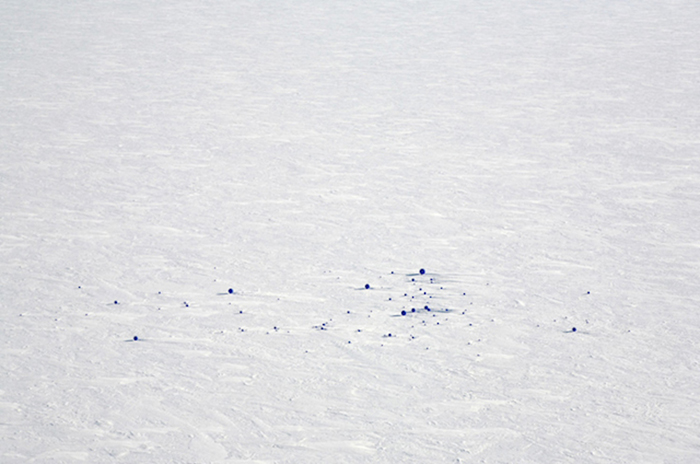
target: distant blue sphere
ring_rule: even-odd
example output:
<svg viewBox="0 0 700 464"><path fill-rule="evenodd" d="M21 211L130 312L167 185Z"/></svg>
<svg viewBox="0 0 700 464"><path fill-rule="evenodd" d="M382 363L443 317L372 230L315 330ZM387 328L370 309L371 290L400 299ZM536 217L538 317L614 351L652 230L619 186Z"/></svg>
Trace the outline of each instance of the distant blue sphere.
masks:
<svg viewBox="0 0 700 464"><path fill-rule="evenodd" d="M404 310L402 310L401 313L402 316L405 316L406 315L406 311Z"/></svg>
<svg viewBox="0 0 700 464"><path fill-rule="evenodd" d="M134 336L133 339L134 341L138 341L138 336Z"/></svg>
<svg viewBox="0 0 700 464"><path fill-rule="evenodd" d="M572 332L576 332L577 331L576 327L573 327L572 330Z"/></svg>
<svg viewBox="0 0 700 464"><path fill-rule="evenodd" d="M370 289L370 284L365 284L365 289Z"/></svg>
<svg viewBox="0 0 700 464"><path fill-rule="evenodd" d="M115 300L114 303L115 305L119 304L117 300Z"/></svg>
<svg viewBox="0 0 700 464"><path fill-rule="evenodd" d="M234 292L232 288L229 288L228 291L229 294L233 294Z"/></svg>
<svg viewBox="0 0 700 464"><path fill-rule="evenodd" d="M426 269L421 268L419 271L420 274L423 275L424 275L426 271L424 270Z"/></svg>

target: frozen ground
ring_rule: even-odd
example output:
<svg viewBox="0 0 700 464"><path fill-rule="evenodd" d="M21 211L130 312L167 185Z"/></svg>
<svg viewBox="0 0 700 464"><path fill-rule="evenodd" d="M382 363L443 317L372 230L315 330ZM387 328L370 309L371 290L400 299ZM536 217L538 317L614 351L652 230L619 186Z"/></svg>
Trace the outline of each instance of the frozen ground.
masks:
<svg viewBox="0 0 700 464"><path fill-rule="evenodd" d="M344 463L698 463L700 458L700 117L700 3L692 1L325 1L139 2L3 0L0 12L0 461L4 463Z"/></svg>

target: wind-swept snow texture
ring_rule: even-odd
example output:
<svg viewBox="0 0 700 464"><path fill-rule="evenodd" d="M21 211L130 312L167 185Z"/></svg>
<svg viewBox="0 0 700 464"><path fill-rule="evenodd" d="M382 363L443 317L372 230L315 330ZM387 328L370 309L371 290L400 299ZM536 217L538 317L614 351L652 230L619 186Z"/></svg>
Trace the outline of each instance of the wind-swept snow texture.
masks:
<svg viewBox="0 0 700 464"><path fill-rule="evenodd" d="M5 463L698 463L700 459L700 5L698 1L397 1L70 1L2 0L0 14L0 462Z"/></svg>

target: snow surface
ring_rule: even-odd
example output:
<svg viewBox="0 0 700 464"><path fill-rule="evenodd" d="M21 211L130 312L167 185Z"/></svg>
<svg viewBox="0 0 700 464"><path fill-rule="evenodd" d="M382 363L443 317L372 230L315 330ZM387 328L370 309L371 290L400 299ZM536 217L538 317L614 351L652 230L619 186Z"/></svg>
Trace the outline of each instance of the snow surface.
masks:
<svg viewBox="0 0 700 464"><path fill-rule="evenodd" d="M332 1L75 1L2 0L0 18L0 462L256 463L455 462L508 463L700 463L700 3L693 1Z"/></svg>

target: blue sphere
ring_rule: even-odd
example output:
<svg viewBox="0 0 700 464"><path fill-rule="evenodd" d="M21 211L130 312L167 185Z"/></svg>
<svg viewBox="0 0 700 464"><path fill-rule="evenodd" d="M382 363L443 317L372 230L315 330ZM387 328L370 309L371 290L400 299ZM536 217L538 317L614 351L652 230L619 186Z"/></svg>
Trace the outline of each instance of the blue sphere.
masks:
<svg viewBox="0 0 700 464"><path fill-rule="evenodd" d="M370 289L370 284L365 284L365 288L364 286L365 289Z"/></svg>
<svg viewBox="0 0 700 464"><path fill-rule="evenodd" d="M138 336L134 336L133 339L134 341L138 341Z"/></svg>
<svg viewBox="0 0 700 464"><path fill-rule="evenodd" d="M228 291L229 294L233 294L234 292L232 288L229 288Z"/></svg>
<svg viewBox="0 0 700 464"><path fill-rule="evenodd" d="M576 327L573 327L572 330L572 332L576 332L577 331Z"/></svg>
<svg viewBox="0 0 700 464"><path fill-rule="evenodd" d="M406 311L404 310L402 310L401 313L402 316L405 316L406 315Z"/></svg>
<svg viewBox="0 0 700 464"><path fill-rule="evenodd" d="M117 300L115 300L114 303L115 305L119 304Z"/></svg>
<svg viewBox="0 0 700 464"><path fill-rule="evenodd" d="M424 275L426 271L424 270L426 269L421 268L419 271L420 274L423 275Z"/></svg>

